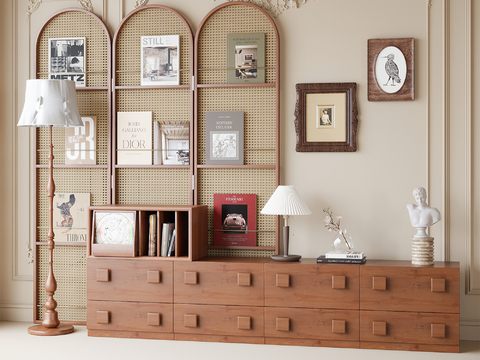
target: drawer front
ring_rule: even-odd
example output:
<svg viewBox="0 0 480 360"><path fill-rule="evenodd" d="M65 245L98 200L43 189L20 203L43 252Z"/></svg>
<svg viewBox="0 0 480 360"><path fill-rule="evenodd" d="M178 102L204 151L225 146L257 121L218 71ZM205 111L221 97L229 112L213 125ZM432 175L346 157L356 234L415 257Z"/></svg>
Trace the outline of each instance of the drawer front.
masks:
<svg viewBox="0 0 480 360"><path fill-rule="evenodd" d="M459 345L459 314L420 313L412 312L367 311L360 311L360 341L420 344L449 345Z"/></svg>
<svg viewBox="0 0 480 360"><path fill-rule="evenodd" d="M119 331L135 331L165 333L173 333L173 304L146 303L126 302L96 301L87 301L87 329L92 330Z"/></svg>
<svg viewBox="0 0 480 360"><path fill-rule="evenodd" d="M173 303L173 261L162 261L133 259L111 260L87 258L87 300L94 300L130 301L149 302L162 302Z"/></svg>
<svg viewBox="0 0 480 360"><path fill-rule="evenodd" d="M183 263L175 262L175 293L174 295L175 303L187 303L221 305L234 305L263 306L264 302L263 297L263 285L264 281L263 270L263 264L253 263L204 263L200 262L188 263Z"/></svg>
<svg viewBox="0 0 480 360"><path fill-rule="evenodd" d="M359 266L355 265L320 264L276 264L270 263L265 265L265 306L309 308L350 309L359 309Z"/></svg>
<svg viewBox="0 0 480 360"><path fill-rule="evenodd" d="M261 307L206 305L174 305L174 325L175 333L184 334L238 336L247 336L264 337L264 309Z"/></svg>
<svg viewBox="0 0 480 360"><path fill-rule="evenodd" d="M380 310L403 311L428 312L459 313L459 268L405 267L398 267L366 266L361 268L360 308L364 310Z"/></svg>
<svg viewBox="0 0 480 360"><path fill-rule="evenodd" d="M331 310L309 309L281 308L265 308L265 329L266 337L273 337L303 339L340 340L359 341L359 312L356 310Z"/></svg>

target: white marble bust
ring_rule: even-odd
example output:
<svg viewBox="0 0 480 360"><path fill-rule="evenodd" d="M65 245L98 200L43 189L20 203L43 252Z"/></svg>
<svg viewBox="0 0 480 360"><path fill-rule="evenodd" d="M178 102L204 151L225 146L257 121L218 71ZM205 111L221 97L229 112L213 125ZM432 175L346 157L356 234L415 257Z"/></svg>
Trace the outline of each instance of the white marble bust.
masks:
<svg viewBox="0 0 480 360"><path fill-rule="evenodd" d="M426 234L426 229L441 220L441 216L439 211L435 208L429 207L426 201L427 198L426 191L423 187L420 187L413 190L413 195L418 205L412 204L407 205L412 226L417 229L417 234L413 237L418 238L426 238L430 237Z"/></svg>

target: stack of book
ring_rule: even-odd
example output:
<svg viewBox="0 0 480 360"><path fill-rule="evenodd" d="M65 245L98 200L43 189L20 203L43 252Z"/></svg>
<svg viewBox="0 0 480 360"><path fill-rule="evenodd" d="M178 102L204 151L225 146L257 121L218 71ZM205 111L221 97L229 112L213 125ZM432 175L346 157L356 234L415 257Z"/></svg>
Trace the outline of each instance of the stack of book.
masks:
<svg viewBox="0 0 480 360"><path fill-rule="evenodd" d="M325 254L318 257L317 259L317 263L333 263L354 264L362 264L366 262L366 257L363 252L345 251L330 251Z"/></svg>

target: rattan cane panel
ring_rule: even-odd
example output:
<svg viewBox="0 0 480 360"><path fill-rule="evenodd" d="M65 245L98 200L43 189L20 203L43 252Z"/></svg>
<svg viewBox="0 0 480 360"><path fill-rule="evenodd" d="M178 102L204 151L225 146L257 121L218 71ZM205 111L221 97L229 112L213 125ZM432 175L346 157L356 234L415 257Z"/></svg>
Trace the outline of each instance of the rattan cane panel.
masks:
<svg viewBox="0 0 480 360"><path fill-rule="evenodd" d="M91 206L107 204L107 186L108 172L106 168L80 168L76 169L64 168L54 169L53 179L55 183L56 193L91 193ZM47 241L46 237L48 224L48 200L46 192L46 188L48 181L49 173L47 168L37 169L37 225L39 228L37 232L37 241Z"/></svg>
<svg viewBox="0 0 480 360"><path fill-rule="evenodd" d="M265 83L276 83L276 60L277 48L275 31L269 19L260 11L250 6L240 5L230 5L219 10L212 15L205 23L200 34L198 42L198 84L218 84L227 83L227 34L236 33L265 33L265 64L266 68Z"/></svg>
<svg viewBox="0 0 480 360"><path fill-rule="evenodd" d="M94 18L86 13L78 11L71 11L60 14L51 20L45 27L39 39L38 45L37 62L38 66L37 71L39 72L38 77L44 79L48 78L48 38L61 38L82 37L86 37L86 84L88 87L101 86L108 86L109 76L108 77L109 62L108 55L109 41L102 25Z"/></svg>
<svg viewBox="0 0 480 360"><path fill-rule="evenodd" d="M210 111L244 111L244 165L276 165L277 113L276 89L268 87L236 87L234 88L199 88L198 105L198 164L205 165L205 112ZM253 101L247 101L250 97Z"/></svg>
<svg viewBox="0 0 480 360"><path fill-rule="evenodd" d="M191 71L190 67L192 54L191 49L192 45L190 41L190 32L186 24L174 13L168 10L159 8L149 8L138 12L133 15L125 22L123 27L117 35L116 52L116 64L114 64L116 73L116 86L139 86L141 74L141 36L180 35L180 85L185 85L190 84L191 78Z"/></svg>
<svg viewBox="0 0 480 360"><path fill-rule="evenodd" d="M118 168L116 171L116 203L121 204L154 204L177 205L186 205L191 204L190 168L181 168L177 169L171 168Z"/></svg>
<svg viewBox="0 0 480 360"><path fill-rule="evenodd" d="M86 321L86 246L62 246L56 245L54 250L53 261L53 272L58 285L54 297L58 304L57 309L61 321ZM37 319L43 320L44 305L47 298L44 286L48 275L48 250L46 245L38 246L36 263L37 267Z"/></svg>
<svg viewBox="0 0 480 360"><path fill-rule="evenodd" d="M91 90L89 91L77 91L77 102L79 110L81 116L96 116L97 120L96 131L96 165L107 165L108 161L108 111L109 107L108 98L108 92L105 90ZM50 133L49 128L38 128L37 133L37 163L43 165L48 165L48 153L50 141ZM65 164L65 132L64 128L53 128L54 161L54 165Z"/></svg>

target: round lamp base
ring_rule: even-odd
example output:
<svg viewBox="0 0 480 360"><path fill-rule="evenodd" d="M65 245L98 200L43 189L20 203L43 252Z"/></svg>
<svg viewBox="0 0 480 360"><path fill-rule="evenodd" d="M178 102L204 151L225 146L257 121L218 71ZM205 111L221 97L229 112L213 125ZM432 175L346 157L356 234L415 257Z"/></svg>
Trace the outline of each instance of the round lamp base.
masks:
<svg viewBox="0 0 480 360"><path fill-rule="evenodd" d="M271 256L271 258L276 261L297 261L301 259L301 256L299 255L275 255Z"/></svg>
<svg viewBox="0 0 480 360"><path fill-rule="evenodd" d="M47 328L42 325L35 325L28 328L28 333L32 335L43 336L49 336L64 335L72 333L74 331L74 327L70 325L59 325L58 327L54 328Z"/></svg>

